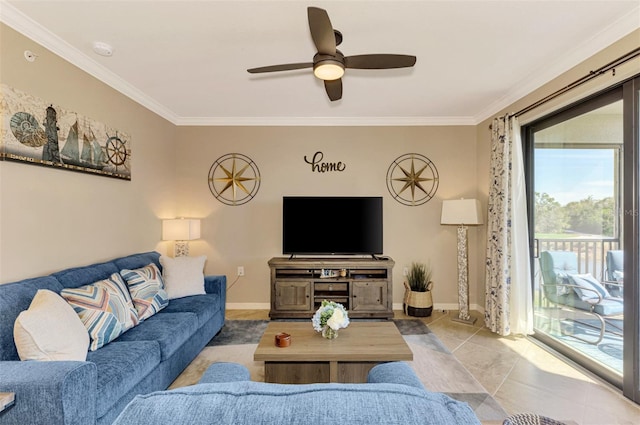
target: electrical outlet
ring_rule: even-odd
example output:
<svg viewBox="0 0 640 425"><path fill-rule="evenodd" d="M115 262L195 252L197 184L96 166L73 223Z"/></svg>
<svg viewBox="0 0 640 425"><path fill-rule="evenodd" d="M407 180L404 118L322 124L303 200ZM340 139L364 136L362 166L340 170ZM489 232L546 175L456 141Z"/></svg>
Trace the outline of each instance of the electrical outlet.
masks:
<svg viewBox="0 0 640 425"><path fill-rule="evenodd" d="M408 267L404 267L403 272L403 276L407 276L408 274Z"/></svg>
<svg viewBox="0 0 640 425"><path fill-rule="evenodd" d="M237 269L237 276L243 276L245 275L245 271L244 266L238 266Z"/></svg>

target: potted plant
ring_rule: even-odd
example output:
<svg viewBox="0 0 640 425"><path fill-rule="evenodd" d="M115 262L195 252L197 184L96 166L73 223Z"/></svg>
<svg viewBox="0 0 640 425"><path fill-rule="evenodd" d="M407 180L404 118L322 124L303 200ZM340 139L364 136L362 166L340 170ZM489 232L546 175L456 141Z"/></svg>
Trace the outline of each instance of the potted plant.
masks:
<svg viewBox="0 0 640 425"><path fill-rule="evenodd" d="M432 272L431 267L423 263L413 262L407 274L407 279L404 283L405 287L404 308L405 314L417 317L427 317L431 315L433 308L433 304L431 290L434 284L431 280Z"/></svg>

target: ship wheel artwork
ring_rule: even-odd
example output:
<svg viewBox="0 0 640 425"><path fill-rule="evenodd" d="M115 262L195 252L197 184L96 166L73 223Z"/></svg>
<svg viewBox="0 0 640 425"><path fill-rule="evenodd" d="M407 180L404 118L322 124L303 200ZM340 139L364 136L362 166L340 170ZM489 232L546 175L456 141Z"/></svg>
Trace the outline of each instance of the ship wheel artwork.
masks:
<svg viewBox="0 0 640 425"><path fill-rule="evenodd" d="M417 206L425 203L432 199L438 189L439 181L438 171L434 164L430 159L423 155L415 153L409 153L396 158L389 167L387 173L387 186L390 193L397 202L409 206Z"/></svg>
<svg viewBox="0 0 640 425"><path fill-rule="evenodd" d="M110 163L114 164L116 167L124 165L126 161L129 154L127 150L126 143L124 142L117 136L111 136L107 139L106 143L105 148L107 159Z"/></svg>
<svg viewBox="0 0 640 425"><path fill-rule="evenodd" d="M208 176L208 184L211 192L217 200L227 205L236 206L247 203L255 197L259 189L261 180L259 170L255 162L245 155L237 153L231 153L222 156L215 161L210 168Z"/></svg>

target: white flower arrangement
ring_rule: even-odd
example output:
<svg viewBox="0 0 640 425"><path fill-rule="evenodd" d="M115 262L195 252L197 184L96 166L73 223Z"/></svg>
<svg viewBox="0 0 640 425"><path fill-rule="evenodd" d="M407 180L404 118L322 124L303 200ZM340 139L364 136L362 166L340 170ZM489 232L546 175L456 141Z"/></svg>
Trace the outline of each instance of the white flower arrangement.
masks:
<svg viewBox="0 0 640 425"><path fill-rule="evenodd" d="M319 309L315 313L312 319L313 326L316 331L321 332L326 325L335 331L342 328L346 328L349 324L349 318L346 310L342 304L331 301L323 300Z"/></svg>

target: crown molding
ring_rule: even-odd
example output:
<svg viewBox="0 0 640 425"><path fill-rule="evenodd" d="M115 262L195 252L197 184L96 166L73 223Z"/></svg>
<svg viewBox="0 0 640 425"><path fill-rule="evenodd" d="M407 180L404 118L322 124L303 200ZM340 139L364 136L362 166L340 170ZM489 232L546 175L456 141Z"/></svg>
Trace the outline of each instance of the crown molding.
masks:
<svg viewBox="0 0 640 425"><path fill-rule="evenodd" d="M51 32L34 21L7 2L1 0L0 21L34 41L151 111L175 125L182 126L456 126L477 125L496 114L573 67L640 27L640 5L627 14L578 46L571 52L553 63L542 66L511 88L507 94L489 105L476 116L448 117L181 117L101 65Z"/></svg>
<svg viewBox="0 0 640 425"><path fill-rule="evenodd" d="M10 4L2 1L0 11L0 21L74 65L158 115L175 124L178 118L176 114L121 78L98 63L92 60L86 55L28 17Z"/></svg>
<svg viewBox="0 0 640 425"><path fill-rule="evenodd" d="M601 51L632 32L640 28L640 5L633 10L591 37L585 40L573 50L552 63L541 66L510 89L507 94L489 105L480 113L474 119L475 124L479 124L503 110L547 83Z"/></svg>
<svg viewBox="0 0 640 425"><path fill-rule="evenodd" d="M179 118L175 124L179 126L460 126L475 125L474 117L191 117Z"/></svg>

